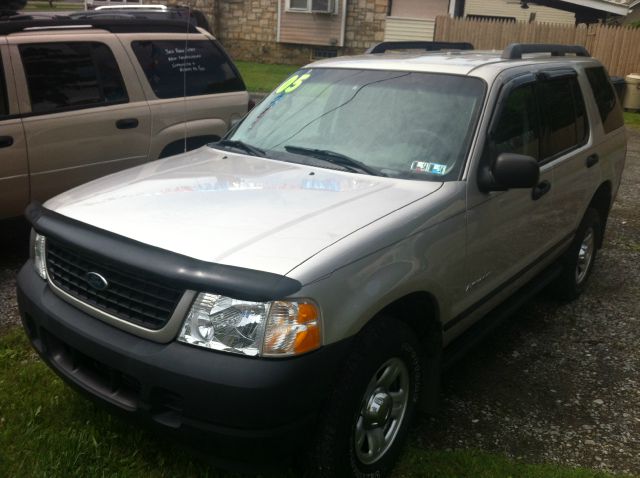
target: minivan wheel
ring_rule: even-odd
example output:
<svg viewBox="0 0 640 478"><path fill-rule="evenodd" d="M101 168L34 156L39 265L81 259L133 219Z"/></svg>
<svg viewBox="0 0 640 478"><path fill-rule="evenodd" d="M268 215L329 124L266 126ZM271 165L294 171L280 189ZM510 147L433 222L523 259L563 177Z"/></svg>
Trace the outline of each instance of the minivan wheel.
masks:
<svg viewBox="0 0 640 478"><path fill-rule="evenodd" d="M560 276L552 283L551 290L556 297L563 300L572 300L576 298L583 292L588 278L592 272L598 247L601 242L602 231L600 214L594 209L588 209L577 231L573 242L562 258L563 270Z"/></svg>
<svg viewBox="0 0 640 478"><path fill-rule="evenodd" d="M424 360L423 352L413 331L403 322L387 317L379 317L367 326L356 339L356 343L321 414L317 437L311 456L314 476L337 476L378 477L384 476L390 472L402 448L418 403Z"/></svg>

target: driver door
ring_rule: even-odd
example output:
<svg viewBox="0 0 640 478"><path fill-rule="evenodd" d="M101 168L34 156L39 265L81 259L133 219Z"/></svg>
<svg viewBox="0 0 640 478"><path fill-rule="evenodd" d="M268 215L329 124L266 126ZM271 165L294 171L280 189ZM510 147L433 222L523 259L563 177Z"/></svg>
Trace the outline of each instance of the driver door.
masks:
<svg viewBox="0 0 640 478"><path fill-rule="evenodd" d="M553 201L552 172L549 165L541 165L539 183L534 189L513 189L485 193L479 190L477 176L483 167L489 167L501 153L513 153L531 156L539 161L541 142L541 123L536 99L535 76L528 74L505 85L493 115L481 162L476 171L472 171L468 185L467 226L467 272L465 301L469 311L466 318L471 322L477 317L484 314L517 288L521 278L526 279L527 273L535 269L543 254L551 245L549 230L553 227Z"/></svg>

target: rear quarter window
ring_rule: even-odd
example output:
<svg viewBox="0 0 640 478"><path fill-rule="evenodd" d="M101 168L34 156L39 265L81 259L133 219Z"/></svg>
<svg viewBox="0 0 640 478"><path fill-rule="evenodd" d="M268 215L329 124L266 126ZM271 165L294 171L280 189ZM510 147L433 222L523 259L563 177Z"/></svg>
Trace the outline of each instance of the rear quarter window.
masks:
<svg viewBox="0 0 640 478"><path fill-rule="evenodd" d="M169 40L145 40L143 41L133 41L131 45L136 57L142 68L151 87L158 98L173 98L185 96L196 96L245 90L245 86L242 80L226 55L210 40L183 41Z"/></svg>
<svg viewBox="0 0 640 478"><path fill-rule="evenodd" d="M586 69L586 73L595 98L605 133L613 131L623 126L624 122L621 108L612 85L604 68L602 67L592 67Z"/></svg>

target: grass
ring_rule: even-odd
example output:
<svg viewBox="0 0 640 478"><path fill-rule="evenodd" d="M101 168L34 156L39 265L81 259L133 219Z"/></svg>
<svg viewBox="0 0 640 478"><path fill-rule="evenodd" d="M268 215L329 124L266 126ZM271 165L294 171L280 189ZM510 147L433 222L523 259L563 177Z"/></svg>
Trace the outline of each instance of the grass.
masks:
<svg viewBox="0 0 640 478"><path fill-rule="evenodd" d="M37 2L29 1L24 9L26 11L66 11L70 10L73 11L84 10L84 3L79 3L53 2L53 7L49 6L49 1L41 1Z"/></svg>
<svg viewBox="0 0 640 478"><path fill-rule="evenodd" d="M235 62L246 84L248 92L270 92L290 75L296 71L299 67L294 65L266 64L242 61Z"/></svg>
<svg viewBox="0 0 640 478"><path fill-rule="evenodd" d="M628 125L638 128L640 128L640 113L630 112L625 112L624 115L625 124Z"/></svg>
<svg viewBox="0 0 640 478"><path fill-rule="evenodd" d="M20 327L14 327L0 333L0 476L13 478L42 476L57 477L117 476L122 478L133 477L195 477L242 476L217 470L205 453L199 452L159 433L153 433L113 416L67 387L41 362L28 343ZM569 478L606 478L612 475L592 471L551 465L527 464L504 457L477 451L457 451L453 452L421 450L414 442L408 449L395 472L394 477L483 478L519 477L528 478L548 477ZM266 476L299 476L290 469L280 470L275 474Z"/></svg>

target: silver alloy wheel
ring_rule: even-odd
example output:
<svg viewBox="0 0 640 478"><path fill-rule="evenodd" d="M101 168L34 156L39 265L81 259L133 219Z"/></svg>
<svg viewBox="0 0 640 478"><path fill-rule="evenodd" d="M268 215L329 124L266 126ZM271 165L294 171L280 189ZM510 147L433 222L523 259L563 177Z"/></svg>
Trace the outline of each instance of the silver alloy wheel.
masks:
<svg viewBox="0 0 640 478"><path fill-rule="evenodd" d="M595 250L595 236L593 227L589 227L586 231L582 242L578 250L578 257L575 274L576 284L579 285L584 281L586 277L592 262Z"/></svg>
<svg viewBox="0 0 640 478"><path fill-rule="evenodd" d="M408 369L402 360L398 358L392 358L383 364L373 376L363 396L361 408L355 425L354 436L355 451L358 459L365 465L371 465L380 459L392 445L404 420L408 403L410 382Z"/></svg>

